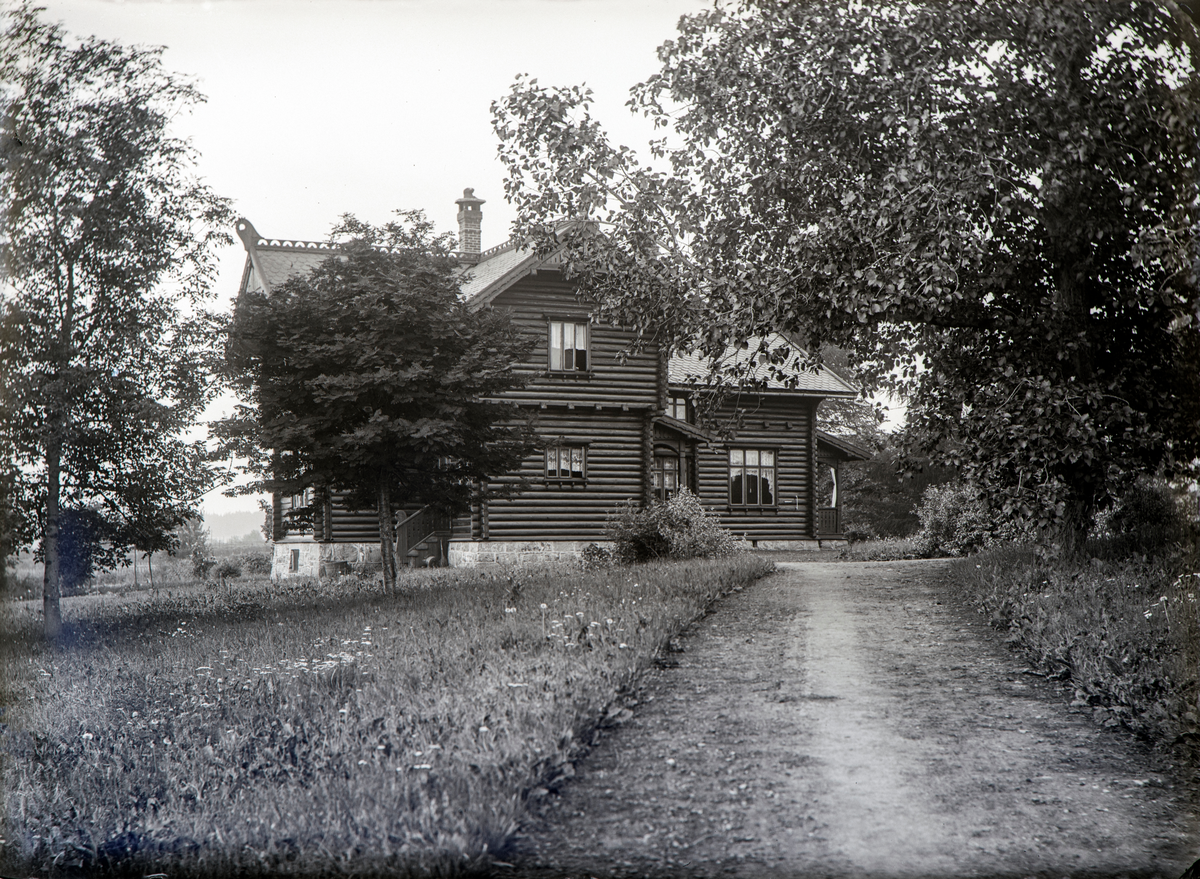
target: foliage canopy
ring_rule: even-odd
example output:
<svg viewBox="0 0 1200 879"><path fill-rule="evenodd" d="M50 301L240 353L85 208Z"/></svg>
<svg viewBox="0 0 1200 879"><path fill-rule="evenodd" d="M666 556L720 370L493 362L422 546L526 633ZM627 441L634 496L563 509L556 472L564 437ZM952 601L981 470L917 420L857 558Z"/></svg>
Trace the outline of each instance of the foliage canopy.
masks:
<svg viewBox="0 0 1200 879"><path fill-rule="evenodd" d="M377 228L347 215L332 233L339 251L306 275L294 277L270 292L247 292L238 302L227 345L229 379L248 404L216 428L228 452L245 458L257 481L241 490L297 494L306 489L346 491L350 505L378 511L386 577L390 576L391 510L400 506L432 505L449 514L463 510L481 481L515 467L533 448L528 418L515 406L494 398L524 381L512 368L528 351L528 342L500 311L475 311L459 298L461 265L452 254L450 236L435 236L421 212L401 212L400 219Z"/></svg>
<svg viewBox="0 0 1200 879"><path fill-rule="evenodd" d="M716 356L728 345L779 330L813 353L829 343L845 348L867 390L886 389L907 400L913 452L932 454L986 489L996 510L1077 532L1139 472L1183 466L1200 455L1200 296L1199 292L1200 46L1193 22L1174 3L1032 0L996 5L964 0L886 4L742 1L681 18L678 36L660 47L661 71L633 89L630 104L665 131L653 150L667 170L653 170L605 138L584 88L547 88L523 78L492 109L521 236L545 248L565 243L567 266L618 321ZM555 241L559 217L590 219L597 233ZM798 353L760 350L760 357L779 362Z"/></svg>
<svg viewBox="0 0 1200 879"><path fill-rule="evenodd" d="M57 25L40 22L37 10L23 5L0 18L0 78L3 109L0 132L0 196L3 208L2 254L6 283L0 315L0 441L18 475L2 484L16 496L3 498L6 550L38 540L47 565L44 585L47 633L58 631L60 515L68 507L93 523L88 533L102 534L106 549L93 559L109 565L131 546L146 552L169 548L172 530L194 512L195 502L214 483L202 445L183 438L213 393L218 321L202 310L216 267L213 245L227 242L228 205L192 176L193 149L167 132L170 120L203 98L191 84L162 69L159 50L127 47L95 38L74 41Z"/></svg>

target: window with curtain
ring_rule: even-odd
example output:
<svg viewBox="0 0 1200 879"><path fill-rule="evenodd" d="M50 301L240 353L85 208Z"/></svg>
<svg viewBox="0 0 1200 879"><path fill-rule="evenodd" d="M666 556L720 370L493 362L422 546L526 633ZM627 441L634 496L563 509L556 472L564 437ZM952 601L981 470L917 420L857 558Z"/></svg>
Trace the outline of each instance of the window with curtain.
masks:
<svg viewBox="0 0 1200 879"><path fill-rule="evenodd" d="M661 500L665 500L676 494L683 482L681 468L682 460L680 456L667 454L655 454L653 465L654 495Z"/></svg>
<svg viewBox="0 0 1200 879"><path fill-rule="evenodd" d="M728 451L729 489L729 502L732 506L747 507L773 507L776 503L776 455L775 450L736 448Z"/></svg>
<svg viewBox="0 0 1200 879"><path fill-rule="evenodd" d="M562 444L547 448L545 452L545 480L558 482L571 481L583 482L586 478L586 446Z"/></svg>
<svg viewBox="0 0 1200 879"><path fill-rule="evenodd" d="M586 372L589 368L589 325L585 322L575 322L553 320L549 321L549 372Z"/></svg>

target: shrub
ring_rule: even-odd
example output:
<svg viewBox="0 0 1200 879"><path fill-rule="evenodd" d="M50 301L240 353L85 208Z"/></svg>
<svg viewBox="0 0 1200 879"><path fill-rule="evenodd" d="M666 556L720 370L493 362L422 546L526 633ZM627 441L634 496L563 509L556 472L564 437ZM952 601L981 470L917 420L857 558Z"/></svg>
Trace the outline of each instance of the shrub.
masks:
<svg viewBox="0 0 1200 879"><path fill-rule="evenodd" d="M1190 523L1182 505L1166 481L1155 479L1141 479L1126 492L1101 527L1101 534L1108 539L1110 552L1116 556L1145 555L1158 555L1165 547L1184 541L1190 529Z"/></svg>
<svg viewBox="0 0 1200 879"><path fill-rule="evenodd" d="M265 553L246 553L238 557L237 561L243 574L254 576L261 575L270 575L272 568L272 561L270 555Z"/></svg>
<svg viewBox="0 0 1200 879"><path fill-rule="evenodd" d="M641 562L658 559L721 558L746 550L745 543L720 525L715 518L706 513L696 496L684 488L665 502L656 502L642 509L632 502L623 503L608 519L606 532L614 544L613 556L622 563Z"/></svg>
<svg viewBox="0 0 1200 879"><path fill-rule="evenodd" d="M592 542L582 550L580 557L581 567L585 570L603 570L611 567L614 561L613 552Z"/></svg>
<svg viewBox="0 0 1200 879"><path fill-rule="evenodd" d="M224 559L217 564L212 574L219 580L223 588L227 579L234 579L240 577L242 573L241 567L236 559Z"/></svg>
<svg viewBox="0 0 1200 879"><path fill-rule="evenodd" d="M191 556L193 575L199 579L207 579L210 570L216 563L215 559L206 556L200 548L197 548L192 551Z"/></svg>
<svg viewBox="0 0 1200 879"><path fill-rule="evenodd" d="M928 556L963 556L986 545L992 537L991 517L987 507L973 486L959 483L929 487L925 492L918 512L921 528L917 542L922 554Z"/></svg>

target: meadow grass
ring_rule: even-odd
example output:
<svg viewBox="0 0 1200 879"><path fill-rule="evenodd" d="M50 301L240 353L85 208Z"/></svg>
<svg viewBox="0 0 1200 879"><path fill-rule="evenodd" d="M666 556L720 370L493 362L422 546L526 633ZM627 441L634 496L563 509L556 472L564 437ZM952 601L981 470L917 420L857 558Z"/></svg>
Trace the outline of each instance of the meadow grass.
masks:
<svg viewBox="0 0 1200 879"><path fill-rule="evenodd" d="M956 562L952 569L954 581L996 626L1010 632L1010 638L1044 674L1069 682L1075 688L1075 704L1091 706L1097 718L1109 725L1123 724L1151 741L1187 744L1192 752L1200 741L1200 569L1195 552L1178 552L1161 557L1087 558L1077 561L1047 559L1032 547L1006 544Z"/></svg>
<svg viewBox="0 0 1200 879"><path fill-rule="evenodd" d="M620 714L620 697L661 648L724 593L766 574L771 563L745 556L717 561L674 562L590 572L564 566L501 571L429 571L404 576L395 592L352 577L325 584L239 581L232 588L65 601L66 639L55 649L42 644L36 612L30 605L6 604L0 660L5 678L6 727L0 740L3 806L0 872L5 875L144 874L452 875L486 868L504 849L525 813L526 800L560 783L597 726Z"/></svg>

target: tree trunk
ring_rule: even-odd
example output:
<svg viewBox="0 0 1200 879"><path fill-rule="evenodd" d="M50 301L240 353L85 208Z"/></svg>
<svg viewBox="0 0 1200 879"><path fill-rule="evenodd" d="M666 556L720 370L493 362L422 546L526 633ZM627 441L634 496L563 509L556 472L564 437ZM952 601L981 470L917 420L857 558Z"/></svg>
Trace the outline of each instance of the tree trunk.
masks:
<svg viewBox="0 0 1200 879"><path fill-rule="evenodd" d="M1066 558L1078 558L1084 553L1088 536L1090 532L1095 509L1095 501L1074 492L1066 501L1066 508L1059 529L1059 549Z"/></svg>
<svg viewBox="0 0 1200 879"><path fill-rule="evenodd" d="M381 478L377 494L377 502L381 557L383 570L384 588L389 591L395 588L396 573L395 554L395 533L390 500L390 492L385 480Z"/></svg>
<svg viewBox="0 0 1200 879"><path fill-rule="evenodd" d="M62 624L60 603L61 589L61 564L59 552L60 523L61 440L55 435L47 444L46 458L47 470L47 492L44 543L44 572L43 591L44 633L47 640L57 640L61 634Z"/></svg>

